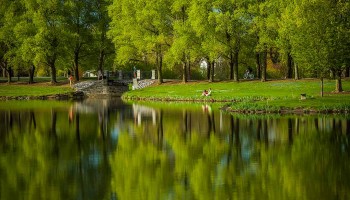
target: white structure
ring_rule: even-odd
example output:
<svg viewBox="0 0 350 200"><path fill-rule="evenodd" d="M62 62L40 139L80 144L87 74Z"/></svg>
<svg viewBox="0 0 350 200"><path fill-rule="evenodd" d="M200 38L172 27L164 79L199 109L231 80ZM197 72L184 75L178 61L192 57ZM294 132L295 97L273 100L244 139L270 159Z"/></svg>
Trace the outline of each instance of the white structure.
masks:
<svg viewBox="0 0 350 200"><path fill-rule="evenodd" d="M83 75L83 77L97 77L97 74L95 70L87 70L89 71L85 71Z"/></svg>

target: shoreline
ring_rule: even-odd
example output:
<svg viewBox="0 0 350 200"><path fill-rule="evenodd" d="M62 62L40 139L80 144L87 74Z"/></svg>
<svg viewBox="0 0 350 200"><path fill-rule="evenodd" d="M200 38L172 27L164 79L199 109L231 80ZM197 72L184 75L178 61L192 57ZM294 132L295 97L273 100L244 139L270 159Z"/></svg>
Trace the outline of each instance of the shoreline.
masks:
<svg viewBox="0 0 350 200"><path fill-rule="evenodd" d="M60 94L51 94L47 95L31 96L26 95L20 96L0 96L0 101L22 100L81 100L86 98L86 97L83 92L75 91L77 92L72 92Z"/></svg>
<svg viewBox="0 0 350 200"><path fill-rule="evenodd" d="M350 105L343 109L333 109L309 107L274 107L270 109L234 109L229 105L225 105L219 108L226 112L241 114L350 114ZM231 100L225 99L227 100L220 100L212 99L208 100L204 99L183 99L161 98L147 98L138 97L134 98L123 98L121 99L127 101L146 102L150 102L154 103L158 102L189 103L228 103L241 103L244 101ZM270 104L274 105L273 104L270 100Z"/></svg>
<svg viewBox="0 0 350 200"><path fill-rule="evenodd" d="M219 109L226 112L238 114L252 114L256 115L263 114L298 114L302 115L307 114L350 114L350 109L322 109L303 107L276 107L273 109L235 109L227 105L220 107ZM16 100L20 101L41 100L81 100L93 97L86 97L83 92L78 91L76 92L72 92L61 94L57 94L34 96L0 96L0 101L7 101ZM136 97L134 98L120 98L125 101L154 102L152 103L161 102L186 103L231 103L238 102L240 101L224 99L219 100L211 98L212 99L184 99L162 98L150 98ZM269 103L273 104L272 102Z"/></svg>

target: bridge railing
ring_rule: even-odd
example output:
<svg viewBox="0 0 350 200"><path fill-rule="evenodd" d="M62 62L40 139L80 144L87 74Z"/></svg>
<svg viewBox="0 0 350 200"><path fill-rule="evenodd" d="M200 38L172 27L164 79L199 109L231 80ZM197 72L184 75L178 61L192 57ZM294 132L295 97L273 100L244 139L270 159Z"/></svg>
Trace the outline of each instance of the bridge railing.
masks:
<svg viewBox="0 0 350 200"><path fill-rule="evenodd" d="M113 72L109 72L105 71L104 76L106 78L112 80L131 80L135 78L139 80L146 79L154 79L158 78L156 76L155 70L147 71L138 70L134 71L125 71L120 70Z"/></svg>

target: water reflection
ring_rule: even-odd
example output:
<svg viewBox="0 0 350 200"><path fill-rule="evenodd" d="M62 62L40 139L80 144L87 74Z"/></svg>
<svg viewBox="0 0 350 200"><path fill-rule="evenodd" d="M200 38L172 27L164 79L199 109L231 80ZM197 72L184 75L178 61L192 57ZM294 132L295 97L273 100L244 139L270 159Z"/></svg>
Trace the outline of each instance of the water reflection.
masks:
<svg viewBox="0 0 350 200"><path fill-rule="evenodd" d="M119 99L100 99L81 102L16 102L16 107L7 102L1 102L0 119L0 199L249 199L350 199L350 152L349 148L350 116L282 116L232 115L221 112L212 105L185 104L181 105L166 104L162 105L125 104Z"/></svg>

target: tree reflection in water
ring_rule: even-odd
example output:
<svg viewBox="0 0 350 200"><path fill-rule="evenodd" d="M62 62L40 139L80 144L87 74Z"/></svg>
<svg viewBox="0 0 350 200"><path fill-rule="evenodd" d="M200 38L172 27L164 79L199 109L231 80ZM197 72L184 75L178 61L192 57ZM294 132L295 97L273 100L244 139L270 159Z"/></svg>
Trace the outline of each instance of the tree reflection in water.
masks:
<svg viewBox="0 0 350 200"><path fill-rule="evenodd" d="M294 116L232 115L223 113L209 105L182 105L177 107L172 105L154 106L125 104L118 100L107 100L103 99L72 103L62 102L54 103L40 102L39 106L22 109L11 108L0 110L0 199L248 199L350 199L350 151L349 147L350 121L349 116Z"/></svg>

